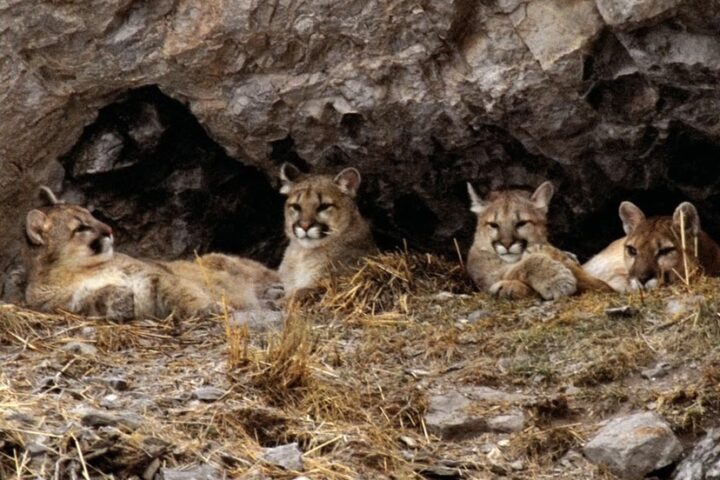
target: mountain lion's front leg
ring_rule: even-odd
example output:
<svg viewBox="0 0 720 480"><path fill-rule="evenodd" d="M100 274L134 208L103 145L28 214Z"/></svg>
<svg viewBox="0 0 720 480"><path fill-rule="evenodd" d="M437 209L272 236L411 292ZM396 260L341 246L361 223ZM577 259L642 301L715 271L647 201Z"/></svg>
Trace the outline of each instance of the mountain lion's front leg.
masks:
<svg viewBox="0 0 720 480"><path fill-rule="evenodd" d="M79 313L86 315L105 317L110 320L121 322L133 319L135 318L135 304L133 290L127 287L114 285L108 285L88 293L82 301Z"/></svg>
<svg viewBox="0 0 720 480"><path fill-rule="evenodd" d="M533 289L523 281L511 279L512 280L501 280L493 284L489 289L489 293L499 298L512 299L517 299L526 298L532 296L534 293Z"/></svg>
<svg viewBox="0 0 720 480"><path fill-rule="evenodd" d="M571 269L560 262L542 253L532 253L521 260L508 271L504 277L504 281L518 281L528 285L545 300L553 300L576 293L577 289L577 281Z"/></svg>
<svg viewBox="0 0 720 480"><path fill-rule="evenodd" d="M173 314L177 318L181 319L193 317L204 317L219 314L223 312L222 298L215 299L209 289L199 282L195 282L173 275L169 275L160 279L157 286L157 293L159 306L164 315Z"/></svg>
<svg viewBox="0 0 720 480"><path fill-rule="evenodd" d="M547 256L561 263L571 270L576 280L578 293L582 293L590 291L613 292L613 288L607 283L595 277L583 270L574 254L559 249L549 244L539 244L531 247L525 252L528 254L539 253Z"/></svg>

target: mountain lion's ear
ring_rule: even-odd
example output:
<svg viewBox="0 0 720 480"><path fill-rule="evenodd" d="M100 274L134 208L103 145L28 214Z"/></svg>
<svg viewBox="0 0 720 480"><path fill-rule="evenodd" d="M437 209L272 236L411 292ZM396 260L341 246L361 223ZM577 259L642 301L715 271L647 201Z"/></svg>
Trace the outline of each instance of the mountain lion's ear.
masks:
<svg viewBox="0 0 720 480"><path fill-rule="evenodd" d="M26 221L26 234L29 242L34 245L41 245L45 244L44 238L43 238L49 227L47 216L39 210L34 209L27 214Z"/></svg>
<svg viewBox="0 0 720 480"><path fill-rule="evenodd" d="M345 169L338 173L334 179L334 181L340 188L343 192L353 197L355 197L361 182L361 177L360 172L356 169L351 167Z"/></svg>
<svg viewBox="0 0 720 480"><path fill-rule="evenodd" d="M549 181L545 181L535 190L531 197L532 203L539 209L547 213L549 206L550 202L554 194L554 189L553 184Z"/></svg>
<svg viewBox="0 0 720 480"><path fill-rule="evenodd" d="M281 194L287 194L291 191L292 186L302 174L300 170L292 164L286 162L282 164L280 171L281 186L280 191Z"/></svg>
<svg viewBox="0 0 720 480"><path fill-rule="evenodd" d="M39 195L42 200L49 206L65 203L58 199L50 188L46 186L39 186Z"/></svg>
<svg viewBox="0 0 720 480"><path fill-rule="evenodd" d="M470 182L467 182L467 188L469 197L471 201L471 205L470 210L476 214L480 214L486 208L487 204L482 200L473 187Z"/></svg>
<svg viewBox="0 0 720 480"><path fill-rule="evenodd" d="M700 231L700 221L698 212L694 205L689 202L682 202L676 209L673 215L673 225L679 229L681 226L681 221L686 231L692 235L698 235Z"/></svg>
<svg viewBox="0 0 720 480"><path fill-rule="evenodd" d="M630 201L625 201L620 204L619 211L619 216L622 221L624 230L626 235L630 235L646 217L642 210Z"/></svg>

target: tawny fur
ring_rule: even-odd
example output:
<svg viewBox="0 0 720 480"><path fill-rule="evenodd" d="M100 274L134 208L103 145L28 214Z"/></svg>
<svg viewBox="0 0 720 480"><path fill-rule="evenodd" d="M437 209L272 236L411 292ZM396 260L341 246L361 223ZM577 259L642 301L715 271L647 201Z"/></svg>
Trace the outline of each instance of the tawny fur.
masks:
<svg viewBox="0 0 720 480"><path fill-rule="evenodd" d="M624 292L628 290L629 286L629 277L627 268L624 261L625 237L622 237L609 245L602 251L593 257L582 266L583 270L595 277L604 280L614 290L618 292Z"/></svg>
<svg viewBox="0 0 720 480"><path fill-rule="evenodd" d="M103 316L118 321L135 318L164 317L173 314L179 318L221 312L223 308L238 309L252 308L258 305L258 293L280 280L274 272L254 261L218 254L205 255L194 262L186 261L168 262L136 259L113 251L111 228L96 219L84 208L74 205L57 204L31 211L27 218L24 258L28 274L26 301L33 308L50 312L62 309L82 315Z"/></svg>
<svg viewBox="0 0 720 480"><path fill-rule="evenodd" d="M526 192L513 190L493 192L487 201L482 200L469 184L468 189L472 204L471 209L477 216L477 226L474 241L468 255L467 270L475 284L482 290L502 298L521 298L538 295L545 299L554 299L589 290L611 290L606 284L586 274L570 256L550 245L547 238L547 213L550 200L553 194L553 186L546 181L531 195Z"/></svg>
<svg viewBox="0 0 720 480"><path fill-rule="evenodd" d="M672 216L651 217L647 218L639 208L630 202L623 202L620 207L619 214L627 235L613 242L584 265L583 269L590 274L606 281L616 291L623 292L650 288L679 281L697 273L712 275L720 275L720 246L701 229L699 216L694 206L687 201L679 205ZM685 250L682 244L681 215L685 234Z"/></svg>
<svg viewBox="0 0 720 480"><path fill-rule="evenodd" d="M323 175L303 175L291 165L285 163L281 170L282 185L281 192L287 195L284 214L286 235L290 241L278 271L287 295L292 295L301 290L315 287L320 280L334 271L354 267L359 259L375 252L376 248L368 223L360 214L355 199L360 182L360 174L354 169L345 169L334 177Z"/></svg>

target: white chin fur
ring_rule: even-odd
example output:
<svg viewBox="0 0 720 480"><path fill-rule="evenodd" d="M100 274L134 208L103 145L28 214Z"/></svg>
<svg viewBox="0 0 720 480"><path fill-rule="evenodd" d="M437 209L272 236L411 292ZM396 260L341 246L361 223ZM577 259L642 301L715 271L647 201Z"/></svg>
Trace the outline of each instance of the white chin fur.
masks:
<svg viewBox="0 0 720 480"><path fill-rule="evenodd" d="M522 256L523 252L523 245L519 242L511 244L510 248L507 248L503 245L497 242L494 246L495 251L502 260L507 263L514 263L520 260Z"/></svg>
<svg viewBox="0 0 720 480"><path fill-rule="evenodd" d="M296 237L301 240L306 238L307 234L305 230L298 226L293 227L293 231Z"/></svg>
<svg viewBox="0 0 720 480"><path fill-rule="evenodd" d="M114 238L111 236L109 237L104 237L101 242L102 248L103 253L112 255L113 251Z"/></svg>
<svg viewBox="0 0 720 480"><path fill-rule="evenodd" d="M317 247L319 243L318 240L309 238L298 238L297 241L301 247L310 249L311 248Z"/></svg>
<svg viewBox="0 0 720 480"><path fill-rule="evenodd" d="M656 288L658 285L658 280L655 278L650 280L645 284L644 288L649 290L652 289Z"/></svg>
<svg viewBox="0 0 720 480"><path fill-rule="evenodd" d="M307 231L302 228L298 226L293 227L293 231L297 239L307 241L320 240L323 238L321 226L314 226L307 230Z"/></svg>
<svg viewBox="0 0 720 480"><path fill-rule="evenodd" d="M312 226L307 232L307 236L312 239L318 239L322 238L322 232L321 227L317 226Z"/></svg>
<svg viewBox="0 0 720 480"><path fill-rule="evenodd" d="M643 285L642 285L638 279L632 278L628 287L628 291L649 290L653 289L658 287L659 283L656 278L651 279Z"/></svg>
<svg viewBox="0 0 720 480"><path fill-rule="evenodd" d="M500 259L507 263L514 263L520 260L522 256L522 254L511 253L507 253L505 254L499 254Z"/></svg>

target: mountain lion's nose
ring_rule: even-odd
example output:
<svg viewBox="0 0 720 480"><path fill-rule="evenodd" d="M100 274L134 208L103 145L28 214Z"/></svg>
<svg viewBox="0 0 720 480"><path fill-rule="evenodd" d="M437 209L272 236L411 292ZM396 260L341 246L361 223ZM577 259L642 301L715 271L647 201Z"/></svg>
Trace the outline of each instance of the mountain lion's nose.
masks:
<svg viewBox="0 0 720 480"><path fill-rule="evenodd" d="M638 279L642 285L646 284L656 276L652 273L647 273L647 272L638 276Z"/></svg>

